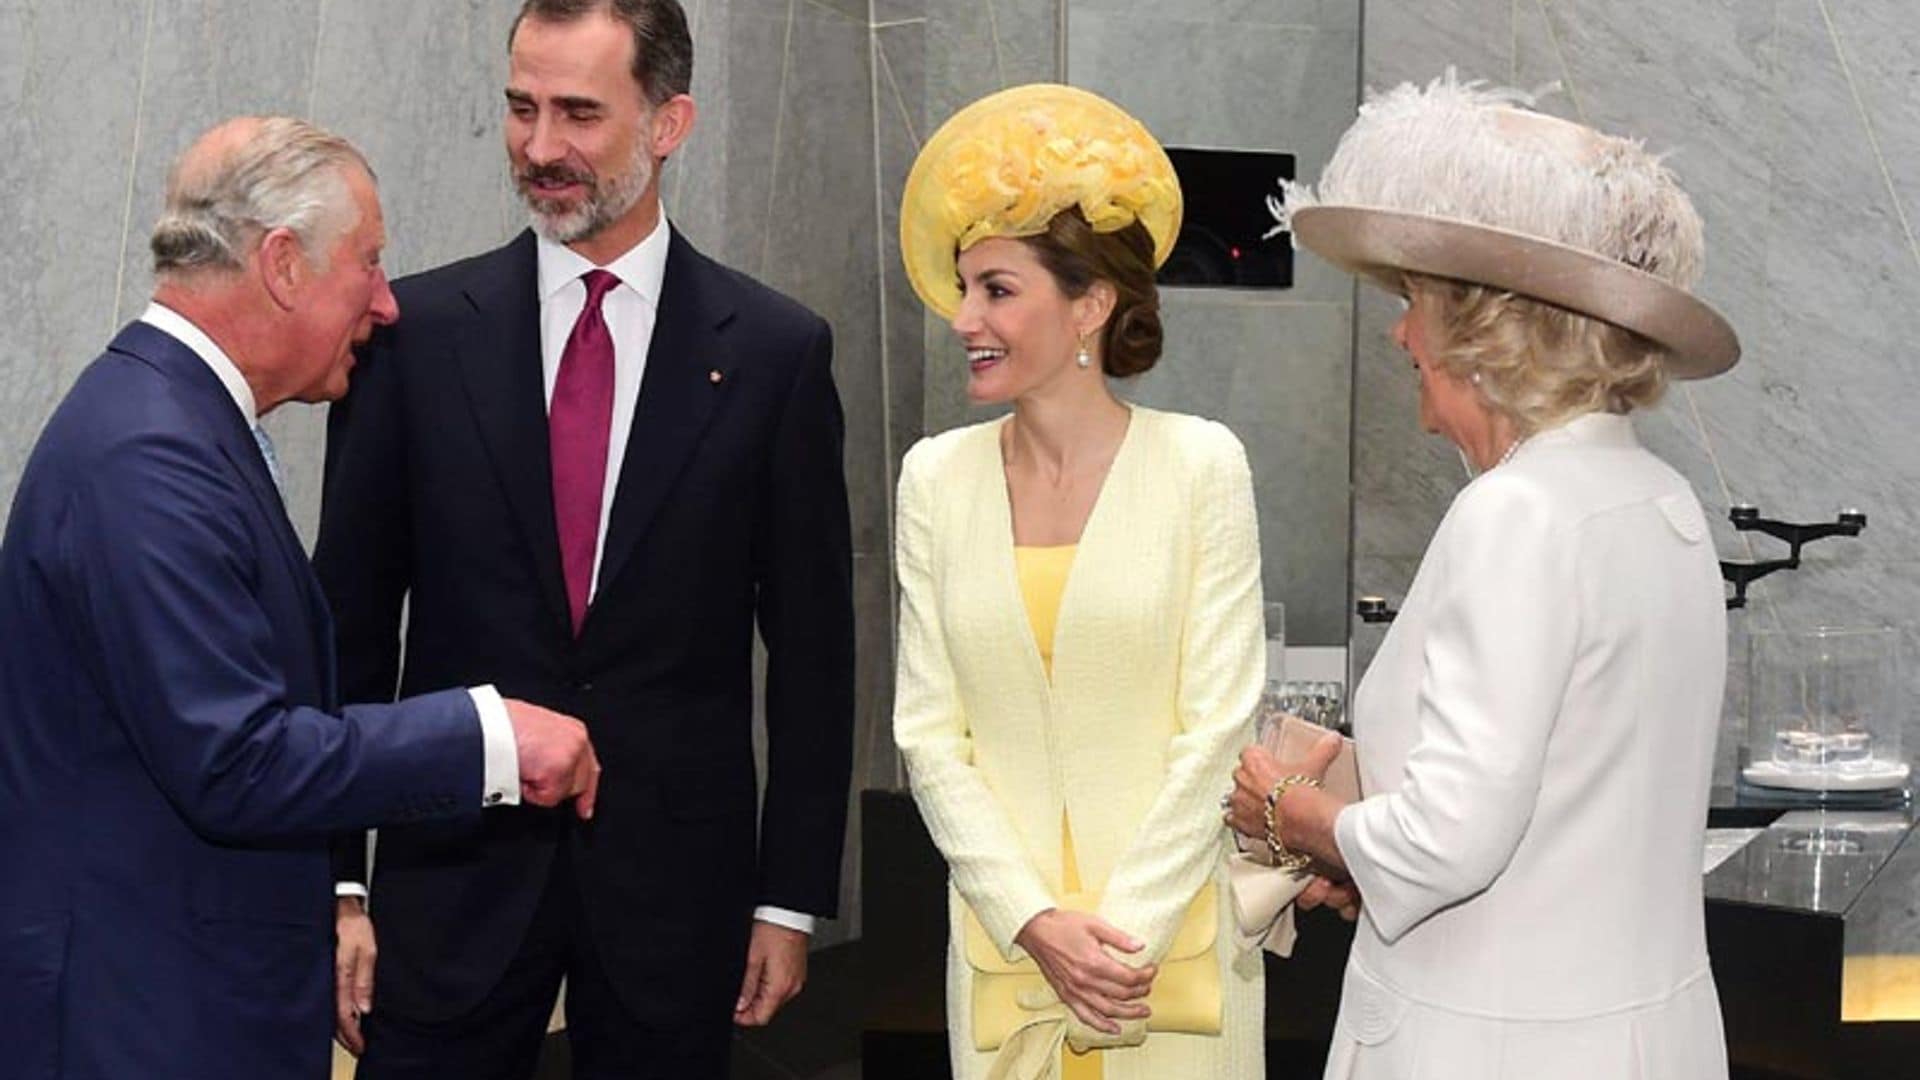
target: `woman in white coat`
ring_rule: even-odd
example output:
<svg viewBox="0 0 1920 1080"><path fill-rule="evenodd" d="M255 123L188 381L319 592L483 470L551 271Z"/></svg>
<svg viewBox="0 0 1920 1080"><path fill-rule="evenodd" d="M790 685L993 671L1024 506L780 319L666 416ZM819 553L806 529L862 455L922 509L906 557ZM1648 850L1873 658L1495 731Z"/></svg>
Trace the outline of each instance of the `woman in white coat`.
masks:
<svg viewBox="0 0 1920 1080"><path fill-rule="evenodd" d="M1279 762L1257 748L1244 753L1228 815L1235 827L1351 880L1363 902L1326 1075L1331 1078L1710 1080L1727 1076L1722 1027L1704 940L1701 851L1726 660L1723 593L1701 506L1684 479L1637 443L1627 412L1657 400L1668 378L1708 377L1734 364L1739 344L1723 319L1689 293L1703 252L1699 218L1669 172L1637 143L1522 109L1519 96L1448 78L1422 89L1406 85L1368 103L1330 161L1318 190L1290 190L1290 223L1298 243L1409 298L1393 334L1418 371L1422 425L1452 440L1479 474L1454 500L1351 707L1365 797L1342 806L1316 786L1329 745L1302 762Z"/></svg>

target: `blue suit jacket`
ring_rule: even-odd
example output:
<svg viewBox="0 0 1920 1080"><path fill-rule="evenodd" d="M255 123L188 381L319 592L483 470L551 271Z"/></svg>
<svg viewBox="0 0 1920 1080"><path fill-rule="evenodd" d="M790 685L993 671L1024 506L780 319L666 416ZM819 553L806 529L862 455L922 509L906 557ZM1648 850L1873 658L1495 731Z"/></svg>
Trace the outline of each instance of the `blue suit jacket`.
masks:
<svg viewBox="0 0 1920 1080"><path fill-rule="evenodd" d="M480 731L468 694L457 689L395 705L334 711L332 628L324 600L245 421L212 371L184 345L151 326L134 323L83 374L45 428L22 477L0 552L0 1072L15 1078L319 1078L327 1075L331 1024L332 899L326 837L345 827L478 815L483 771Z"/></svg>

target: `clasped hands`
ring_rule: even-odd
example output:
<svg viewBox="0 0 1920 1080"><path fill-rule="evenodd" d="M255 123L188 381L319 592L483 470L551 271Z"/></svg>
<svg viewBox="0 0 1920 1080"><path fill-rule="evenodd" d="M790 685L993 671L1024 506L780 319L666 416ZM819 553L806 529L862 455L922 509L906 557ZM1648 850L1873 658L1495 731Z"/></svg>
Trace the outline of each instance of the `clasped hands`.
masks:
<svg viewBox="0 0 1920 1080"><path fill-rule="evenodd" d="M1064 1004L1084 1026L1111 1035L1121 1035L1123 1022L1147 1019L1150 1012L1145 1000L1159 967L1151 963L1137 968L1121 961L1109 949L1128 954L1140 953L1145 944L1093 914L1052 907L1030 918L1013 940L1033 957L1043 976Z"/></svg>
<svg viewBox="0 0 1920 1080"><path fill-rule="evenodd" d="M1323 906L1331 907L1349 922L1357 920L1362 901L1358 889L1346 874L1332 839L1333 818L1343 804L1317 787L1298 785L1290 787L1278 802L1275 818L1279 841L1290 851L1303 852L1313 857L1313 879L1293 902L1300 911ZM1267 833L1266 798L1283 778L1299 776L1321 780L1341 748L1340 736L1328 732L1302 759L1282 762L1259 744L1244 748L1234 774L1235 788L1225 801L1224 821L1238 832L1264 845Z"/></svg>

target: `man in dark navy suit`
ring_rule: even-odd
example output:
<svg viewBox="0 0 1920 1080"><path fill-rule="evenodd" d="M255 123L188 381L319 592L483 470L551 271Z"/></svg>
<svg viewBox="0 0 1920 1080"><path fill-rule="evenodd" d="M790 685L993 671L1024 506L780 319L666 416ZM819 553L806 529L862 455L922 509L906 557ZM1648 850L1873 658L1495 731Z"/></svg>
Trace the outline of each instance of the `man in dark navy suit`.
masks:
<svg viewBox="0 0 1920 1080"><path fill-rule="evenodd" d="M599 768L581 723L475 685L379 706L337 707L332 628L324 599L282 504L277 463L257 419L287 400L322 401L344 394L355 342L398 315L378 259L385 238L372 174L352 146L297 119L244 117L208 132L176 164L153 243L158 284L152 305L84 372L46 427L25 469L0 551L0 1072L14 1079L318 1080L328 1075L333 983L328 839L342 829L389 822L473 823L487 804L575 802L580 817L591 817Z"/></svg>
<svg viewBox="0 0 1920 1080"><path fill-rule="evenodd" d="M702 255L662 217L657 172L694 124L688 25L674 0L528 0L511 34L504 131L513 174L534 226L501 248L397 283L407 320L376 333L348 398L333 408L316 566L339 619L343 691L357 701L482 682L583 718L610 772L592 826L527 809L495 815L469 830L408 826L380 831L367 914L351 895L340 901L340 966L360 983L340 1004L342 1041L366 1045L361 1078L525 1078L531 1070L562 977L575 1077L723 1078L733 1024L764 1024L802 984L812 919L835 914L851 759L853 648L849 523L829 328L816 314ZM754 630L766 644L764 803L756 804ZM350 842L338 868L346 893L361 891L366 850ZM378 974L367 971L377 930Z"/></svg>

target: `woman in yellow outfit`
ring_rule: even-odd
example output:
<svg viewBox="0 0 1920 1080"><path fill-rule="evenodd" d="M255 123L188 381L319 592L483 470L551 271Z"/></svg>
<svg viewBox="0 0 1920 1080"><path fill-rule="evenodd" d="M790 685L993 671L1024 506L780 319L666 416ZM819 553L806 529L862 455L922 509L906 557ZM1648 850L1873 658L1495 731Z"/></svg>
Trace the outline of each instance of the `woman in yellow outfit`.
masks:
<svg viewBox="0 0 1920 1080"><path fill-rule="evenodd" d="M961 110L925 146L906 185L900 237L910 279L925 303L950 320L964 347L973 402L1013 405L1010 416L928 437L906 454L899 487L897 557L902 599L894 728L921 812L951 869L948 1023L954 1074L960 1080L1255 1078L1263 1076L1261 957L1236 947L1223 890L1226 843L1216 800L1248 731L1263 677L1260 569L1250 474L1241 444L1221 424L1123 403L1107 380L1145 372L1160 356L1161 331L1152 271L1169 254L1180 222L1180 190L1164 152L1136 120L1100 97L1060 85L1034 85L1001 92Z"/></svg>

